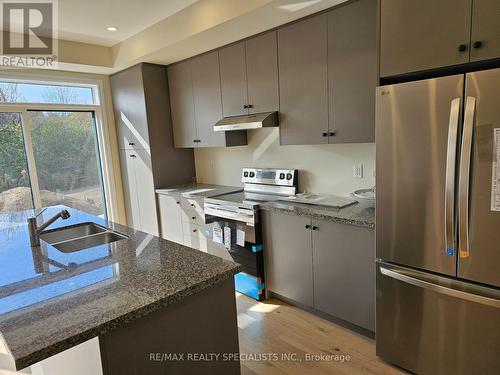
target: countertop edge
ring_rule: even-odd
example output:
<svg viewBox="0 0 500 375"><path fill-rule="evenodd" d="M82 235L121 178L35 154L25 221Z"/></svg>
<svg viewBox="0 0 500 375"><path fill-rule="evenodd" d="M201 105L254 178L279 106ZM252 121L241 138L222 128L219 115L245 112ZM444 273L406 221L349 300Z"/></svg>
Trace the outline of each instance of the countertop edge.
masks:
<svg viewBox="0 0 500 375"><path fill-rule="evenodd" d="M24 369L36 363L69 349L93 338L104 334L116 328L121 327L130 322L141 318L161 308L166 307L228 279L241 271L241 266L237 264L233 267L225 271L220 274L201 281L184 289L180 290L174 294L157 301L102 324L96 327L67 338L63 340L25 356L17 358L11 353L17 371Z"/></svg>
<svg viewBox="0 0 500 375"><path fill-rule="evenodd" d="M325 215L319 212L299 212L286 208L282 207L278 207L264 204L261 208L265 211L282 213L287 215L300 216L314 218L321 220L342 224L355 226L363 228L371 229L375 229L375 223L369 223L363 220L352 219L346 218L339 216L329 215ZM305 209L312 210L316 209L320 210L320 208L310 206ZM305 207L301 206L297 206L299 209Z"/></svg>

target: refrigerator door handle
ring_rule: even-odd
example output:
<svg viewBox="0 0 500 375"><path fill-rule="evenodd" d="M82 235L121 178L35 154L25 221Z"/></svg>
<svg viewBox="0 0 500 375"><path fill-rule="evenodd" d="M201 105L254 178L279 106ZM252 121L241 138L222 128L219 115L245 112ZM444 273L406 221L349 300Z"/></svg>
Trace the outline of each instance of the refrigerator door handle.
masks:
<svg viewBox="0 0 500 375"><path fill-rule="evenodd" d="M460 299L472 302L490 306L497 308L500 308L500 299L497 299L489 297L471 293L437 284L413 276L409 276L407 271L402 269L400 272L380 266L380 273L383 275L397 280L406 283L438 293L443 294Z"/></svg>
<svg viewBox="0 0 500 375"><path fill-rule="evenodd" d="M447 152L446 169L445 192L445 236L446 246L445 250L448 255L455 255L455 215L454 211L455 187L455 172L457 148L458 131L460 116L460 104L461 98L459 97L451 101L449 121Z"/></svg>
<svg viewBox="0 0 500 375"><path fill-rule="evenodd" d="M476 98L468 96L466 101L462 139L460 165L458 200L459 222L459 256L462 258L466 258L470 256L469 241L469 194L470 180L471 158L473 133Z"/></svg>

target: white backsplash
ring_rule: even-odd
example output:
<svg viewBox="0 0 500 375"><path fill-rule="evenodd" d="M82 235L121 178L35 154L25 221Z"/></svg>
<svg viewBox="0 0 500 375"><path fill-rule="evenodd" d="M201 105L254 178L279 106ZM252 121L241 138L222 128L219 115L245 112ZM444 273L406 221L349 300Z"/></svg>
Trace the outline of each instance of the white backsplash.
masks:
<svg viewBox="0 0 500 375"><path fill-rule="evenodd" d="M195 149L196 174L198 182L224 185L241 186L241 168L246 167L291 168L299 170L299 191L304 191L327 194L346 195L357 189L370 187L374 186L375 156L375 143L363 144L323 145L301 146L279 146L279 128L266 128L248 131L248 146L221 148L211 148ZM353 178L353 172L354 164L363 164L363 178Z"/></svg>

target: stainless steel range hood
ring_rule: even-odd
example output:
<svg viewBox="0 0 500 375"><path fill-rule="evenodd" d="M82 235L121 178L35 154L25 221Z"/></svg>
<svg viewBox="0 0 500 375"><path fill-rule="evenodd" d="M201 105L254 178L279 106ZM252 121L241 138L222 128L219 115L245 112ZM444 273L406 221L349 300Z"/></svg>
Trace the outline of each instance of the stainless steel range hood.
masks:
<svg viewBox="0 0 500 375"><path fill-rule="evenodd" d="M256 129L266 127L273 127L278 126L278 112L268 112L264 113L231 117L226 117L217 122L214 126L214 131L232 131L252 129Z"/></svg>

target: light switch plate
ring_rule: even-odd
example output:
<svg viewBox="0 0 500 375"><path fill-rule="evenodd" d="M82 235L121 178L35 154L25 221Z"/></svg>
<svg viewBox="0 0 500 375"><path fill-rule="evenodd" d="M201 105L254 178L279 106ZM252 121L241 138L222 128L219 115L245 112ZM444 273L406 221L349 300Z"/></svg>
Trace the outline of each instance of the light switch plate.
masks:
<svg viewBox="0 0 500 375"><path fill-rule="evenodd" d="M363 164L357 164L353 165L353 177L356 178L363 178Z"/></svg>

